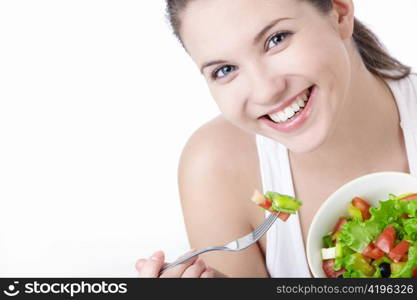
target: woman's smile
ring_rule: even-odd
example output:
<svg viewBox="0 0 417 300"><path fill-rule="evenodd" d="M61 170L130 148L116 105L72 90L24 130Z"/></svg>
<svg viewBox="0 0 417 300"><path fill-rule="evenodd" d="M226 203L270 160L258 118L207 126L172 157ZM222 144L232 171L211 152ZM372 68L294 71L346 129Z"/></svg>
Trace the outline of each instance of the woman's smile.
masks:
<svg viewBox="0 0 417 300"><path fill-rule="evenodd" d="M297 129L303 125L306 121L311 113L312 107L317 90L316 86L311 86L295 97L288 100L283 103L277 108L267 114L260 117L259 120L274 129L283 132L291 132Z"/></svg>

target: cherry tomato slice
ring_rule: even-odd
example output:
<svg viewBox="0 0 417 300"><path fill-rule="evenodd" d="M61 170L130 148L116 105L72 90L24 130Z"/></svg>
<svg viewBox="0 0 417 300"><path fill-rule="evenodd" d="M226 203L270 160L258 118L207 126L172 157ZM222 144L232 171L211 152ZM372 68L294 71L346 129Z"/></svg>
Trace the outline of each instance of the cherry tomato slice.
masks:
<svg viewBox="0 0 417 300"><path fill-rule="evenodd" d="M370 206L366 201L359 197L355 197L352 201L352 205L359 209L360 210L362 214L363 220L366 220L370 218L371 216L370 212L369 211Z"/></svg>
<svg viewBox="0 0 417 300"><path fill-rule="evenodd" d="M383 232L381 233L377 239L374 244L380 249L386 253L388 254L391 250L393 248L396 235L395 229L391 226L387 226Z"/></svg>
<svg viewBox="0 0 417 300"><path fill-rule="evenodd" d="M404 240L403 240L397 244L389 253L388 256L395 262L399 262L402 258L407 252L410 246L410 243Z"/></svg>
<svg viewBox="0 0 417 300"><path fill-rule="evenodd" d="M338 271L335 271L333 268L335 264L335 260L333 259L329 259L327 260L323 260L322 268L328 278L336 278L345 272L345 269L342 269Z"/></svg>
<svg viewBox="0 0 417 300"><path fill-rule="evenodd" d="M362 253L363 256L370 258L377 259L381 258L384 254L384 252L373 244L374 243L370 243L364 250Z"/></svg>

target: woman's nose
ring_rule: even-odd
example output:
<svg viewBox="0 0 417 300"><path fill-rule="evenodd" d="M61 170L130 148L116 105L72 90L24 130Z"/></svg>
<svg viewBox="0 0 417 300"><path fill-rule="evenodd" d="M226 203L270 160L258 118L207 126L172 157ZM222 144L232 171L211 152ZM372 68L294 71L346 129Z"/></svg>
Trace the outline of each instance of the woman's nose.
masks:
<svg viewBox="0 0 417 300"><path fill-rule="evenodd" d="M286 81L283 75L271 72L269 72L265 71L254 72L251 77L251 93L250 97L252 102L261 105L269 104L273 104L277 102L280 98L286 88Z"/></svg>

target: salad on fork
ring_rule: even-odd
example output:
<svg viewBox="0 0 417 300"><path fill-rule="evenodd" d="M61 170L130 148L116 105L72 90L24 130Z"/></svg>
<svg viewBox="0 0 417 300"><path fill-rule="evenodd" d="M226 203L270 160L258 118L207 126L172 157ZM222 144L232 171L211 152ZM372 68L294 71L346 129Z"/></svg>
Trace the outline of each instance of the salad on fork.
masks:
<svg viewBox="0 0 417 300"><path fill-rule="evenodd" d="M269 191L264 195L258 191L256 189L251 199L255 203L259 206L272 213L277 215L282 221L286 221L291 214L295 214L299 209L303 203L301 201L294 197L278 193L278 192Z"/></svg>

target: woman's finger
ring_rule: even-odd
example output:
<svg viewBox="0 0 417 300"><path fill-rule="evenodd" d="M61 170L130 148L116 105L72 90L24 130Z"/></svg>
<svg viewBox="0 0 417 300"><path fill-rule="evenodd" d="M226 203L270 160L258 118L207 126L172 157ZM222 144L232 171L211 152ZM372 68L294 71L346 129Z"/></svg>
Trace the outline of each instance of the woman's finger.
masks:
<svg viewBox="0 0 417 300"><path fill-rule="evenodd" d="M164 253L161 251L156 251L150 258L144 262L142 266L138 269L140 278L141 277L148 278L154 278L158 277L159 273L160 270L164 263Z"/></svg>
<svg viewBox="0 0 417 300"><path fill-rule="evenodd" d="M136 262L135 267L138 272L140 272L141 267L142 268L146 261L146 259L140 259Z"/></svg>
<svg viewBox="0 0 417 300"><path fill-rule="evenodd" d="M186 269L195 262L198 258L198 256L196 256L176 266L166 270L160 277L163 278L173 277L176 278L180 278ZM180 258L184 257L196 251L197 250L193 249L181 256Z"/></svg>
<svg viewBox="0 0 417 300"><path fill-rule="evenodd" d="M215 270L211 269L208 265L205 270L201 275L200 278L214 278L214 271Z"/></svg>
<svg viewBox="0 0 417 300"><path fill-rule="evenodd" d="M182 275L183 278L199 278L206 268L206 266L203 260L199 259L197 261L186 269Z"/></svg>

